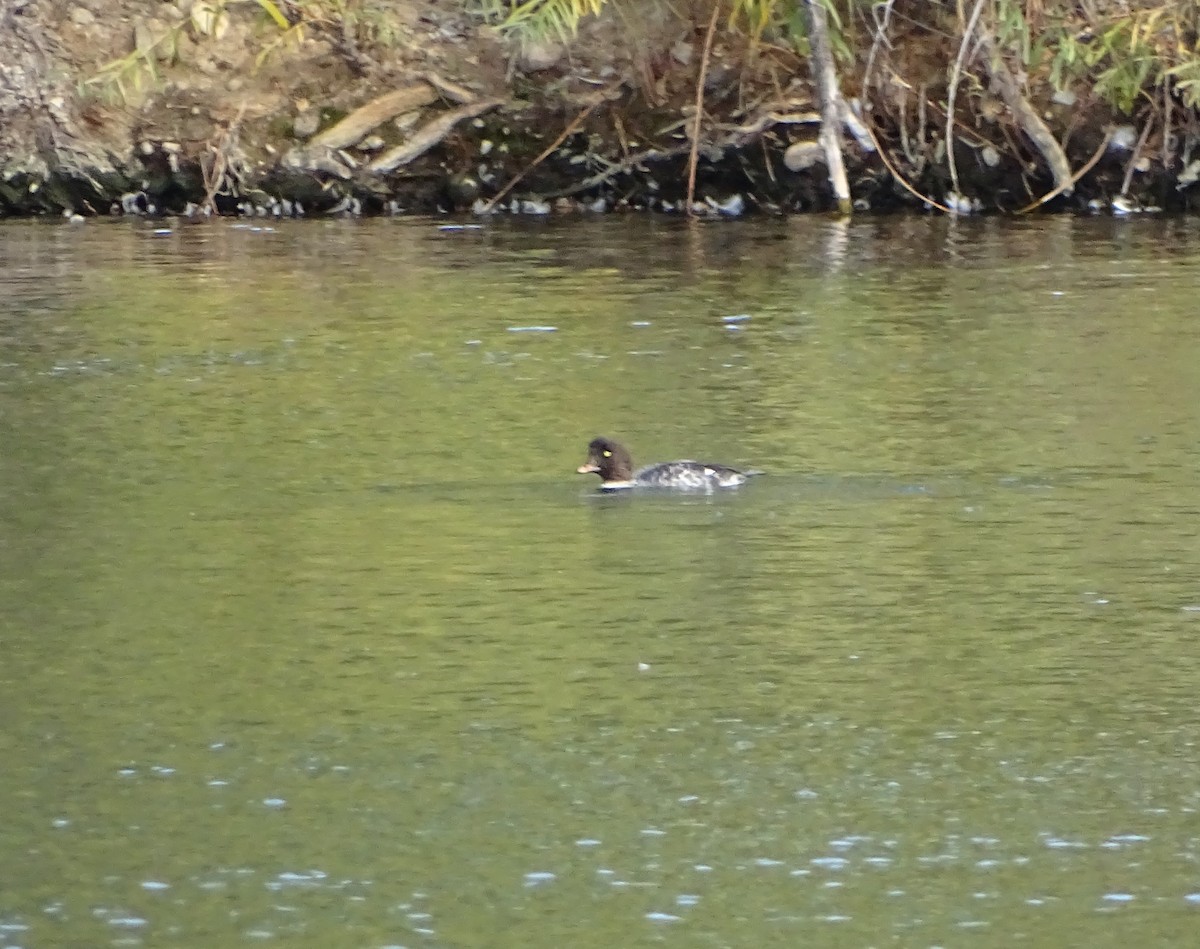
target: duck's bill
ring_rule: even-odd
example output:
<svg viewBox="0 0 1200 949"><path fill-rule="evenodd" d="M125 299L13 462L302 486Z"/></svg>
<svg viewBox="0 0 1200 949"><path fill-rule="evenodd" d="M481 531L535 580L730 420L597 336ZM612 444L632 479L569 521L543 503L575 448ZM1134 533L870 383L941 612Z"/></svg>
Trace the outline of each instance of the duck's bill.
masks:
<svg viewBox="0 0 1200 949"><path fill-rule="evenodd" d="M583 474L594 473L599 473L599 467L594 464L585 464L577 467L577 473Z"/></svg>

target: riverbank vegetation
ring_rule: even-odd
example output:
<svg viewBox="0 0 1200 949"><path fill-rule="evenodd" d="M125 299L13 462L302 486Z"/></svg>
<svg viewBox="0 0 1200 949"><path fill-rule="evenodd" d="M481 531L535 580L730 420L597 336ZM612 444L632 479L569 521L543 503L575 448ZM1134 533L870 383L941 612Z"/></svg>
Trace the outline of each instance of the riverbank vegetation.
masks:
<svg viewBox="0 0 1200 949"><path fill-rule="evenodd" d="M478 213L639 208L687 214L912 208L974 211L1189 209L1200 187L1200 4L1141 0L452 0L178 0L152 12L131 0L45 1L36 7L1 12L0 58L19 66L0 77L0 213L181 211L270 214L473 210Z"/></svg>

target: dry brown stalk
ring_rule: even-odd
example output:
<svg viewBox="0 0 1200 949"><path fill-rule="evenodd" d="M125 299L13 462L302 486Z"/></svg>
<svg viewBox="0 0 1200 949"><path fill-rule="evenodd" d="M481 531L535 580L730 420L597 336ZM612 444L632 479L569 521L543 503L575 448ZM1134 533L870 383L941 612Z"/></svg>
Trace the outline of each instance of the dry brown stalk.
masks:
<svg viewBox="0 0 1200 949"><path fill-rule="evenodd" d="M696 86L695 113L692 131L688 168L688 182L686 200L686 214L690 217L694 214L693 207L698 157L700 132L703 115L704 85L707 76L709 59L720 7L719 2L714 5L707 31Z"/></svg>

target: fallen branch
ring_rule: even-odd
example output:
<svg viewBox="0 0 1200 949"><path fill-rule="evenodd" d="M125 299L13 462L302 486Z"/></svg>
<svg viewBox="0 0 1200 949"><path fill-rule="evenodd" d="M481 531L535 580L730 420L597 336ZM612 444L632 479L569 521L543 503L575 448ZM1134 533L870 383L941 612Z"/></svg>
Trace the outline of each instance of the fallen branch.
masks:
<svg viewBox="0 0 1200 949"><path fill-rule="evenodd" d="M501 98L491 98L470 103L443 114L423 126L406 142L387 151L367 166L367 171L376 174L387 173L412 161L441 142L459 122L472 118L498 107L507 100Z"/></svg>
<svg viewBox="0 0 1200 949"><path fill-rule="evenodd" d="M445 97L451 101L460 104L467 104L476 100L479 97L469 90L446 79L435 72L428 71L423 74L422 78L436 89Z"/></svg>
<svg viewBox="0 0 1200 949"><path fill-rule="evenodd" d="M821 0L805 0L808 13L813 66L815 70L821 103L822 122L819 140L825 152L828 174L839 212L847 216L852 210L849 187L844 164L839 131L841 122L840 92L829 39L826 10Z"/></svg>
<svg viewBox="0 0 1200 949"><path fill-rule="evenodd" d="M1074 183L1070 164L1061 146L1034 108L1024 97L1015 78L1007 66L990 31L983 28L980 32L980 46L985 52L989 61L989 72L1000 94L1022 130L1031 140L1048 164L1056 183L1055 193L1070 193Z"/></svg>
<svg viewBox="0 0 1200 949"><path fill-rule="evenodd" d="M423 82L389 92L358 108L330 128L312 138L307 145L308 149L330 148L335 149L345 148L358 142L373 129L394 117L432 103L438 99L437 91L431 84Z"/></svg>
<svg viewBox="0 0 1200 949"><path fill-rule="evenodd" d="M716 128L730 133L725 142L726 146L738 146L748 144L768 129L777 125L796 124L818 124L821 120L820 114L814 112L790 113L782 113L767 109L752 121L741 125L718 124Z"/></svg>
<svg viewBox="0 0 1200 949"><path fill-rule="evenodd" d="M854 139L856 143L863 152L868 153L875 150L875 145L863 121L845 98L839 98L839 111L843 127Z"/></svg>

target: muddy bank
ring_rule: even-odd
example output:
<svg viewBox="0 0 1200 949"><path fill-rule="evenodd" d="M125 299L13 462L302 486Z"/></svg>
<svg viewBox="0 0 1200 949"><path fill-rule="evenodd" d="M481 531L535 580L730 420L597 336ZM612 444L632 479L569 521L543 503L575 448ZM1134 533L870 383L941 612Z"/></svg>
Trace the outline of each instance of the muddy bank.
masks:
<svg viewBox="0 0 1200 949"><path fill-rule="evenodd" d="M569 49L552 42L517 48L456 0L365 4L338 18L283 4L274 20L259 5L183 0L148 8L131 0L0 2L0 214L11 215L420 213L455 211L541 213L634 209L685 213L691 164L695 165L693 213L724 215L825 211L835 207L818 133L821 120L807 60L785 43L754 42L722 27L704 58L709 5L639 6L635 23L611 13L586 22ZM838 62L844 108L843 150L854 206L858 211L940 207L960 211L1191 209L1200 192L1200 117L1167 89L1154 109L1123 115L1077 83L1069 91L1023 80L1002 55L955 72L955 43L915 31L896 33L886 71L876 40Z"/></svg>

